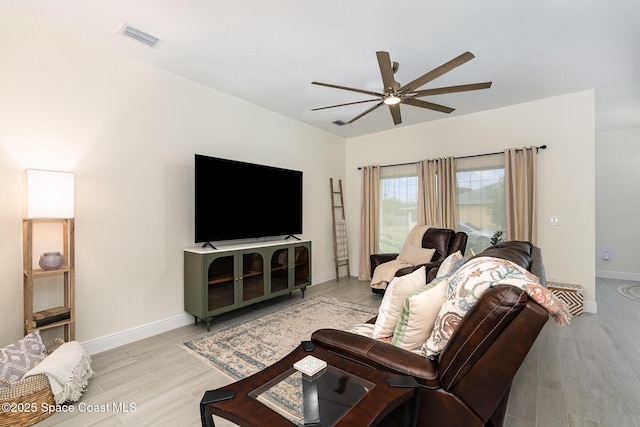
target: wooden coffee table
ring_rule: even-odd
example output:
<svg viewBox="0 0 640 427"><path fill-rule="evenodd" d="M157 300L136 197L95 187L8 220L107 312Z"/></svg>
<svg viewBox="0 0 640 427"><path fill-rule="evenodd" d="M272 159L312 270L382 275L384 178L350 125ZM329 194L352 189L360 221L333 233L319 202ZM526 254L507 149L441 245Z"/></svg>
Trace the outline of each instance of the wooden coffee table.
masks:
<svg viewBox="0 0 640 427"><path fill-rule="evenodd" d="M401 381L407 378L370 367L342 357L318 346L308 353L300 346L284 358L256 374L224 387L206 392L202 399L200 408L203 427L214 427L212 415L216 415L243 427L290 427L296 425L313 425L325 427L338 426L375 426L389 414L400 406L406 404L405 425L415 425L415 406L417 398L417 383L412 384L409 377L409 386L390 386L388 382ZM342 386L348 385L351 389L345 391L340 385L330 393L339 392L345 394L328 397L344 408L337 408L322 409L332 405L321 405L318 413L317 398L315 408L308 404L308 389L305 393L304 419L293 417L286 410L257 397L296 374L292 365L307 355L311 355L328 363L327 370L304 381L312 381L315 385L317 377L326 375L324 387L318 379L318 387L326 389L327 378L333 375L339 377ZM309 413L315 413L320 419L320 423L311 423L307 418Z"/></svg>

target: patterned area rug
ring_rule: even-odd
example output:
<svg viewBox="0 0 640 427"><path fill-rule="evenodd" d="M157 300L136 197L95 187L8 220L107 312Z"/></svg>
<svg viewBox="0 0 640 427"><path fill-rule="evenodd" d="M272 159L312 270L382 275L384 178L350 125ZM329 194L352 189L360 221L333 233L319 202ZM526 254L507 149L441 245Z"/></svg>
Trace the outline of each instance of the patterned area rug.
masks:
<svg viewBox="0 0 640 427"><path fill-rule="evenodd" d="M244 378L269 366L285 356L300 344L301 340L308 340L315 330L323 328L345 329L365 322L377 314L377 309L362 305L338 300L334 298L319 296L241 324L223 329L185 343L184 346L202 357L214 366L236 380Z"/></svg>
<svg viewBox="0 0 640 427"><path fill-rule="evenodd" d="M242 379L267 367L284 357L299 345L301 341L308 340L315 330L325 328L345 329L367 321L377 314L377 309L362 305L338 300L334 298L319 296L241 324L225 328L202 337L186 342L183 346L235 380ZM265 404L279 407L287 412L293 421L300 421L302 413L300 397L297 392L301 378L293 378L291 384L272 394Z"/></svg>
<svg viewBox="0 0 640 427"><path fill-rule="evenodd" d="M618 286L617 291L624 296L633 300L640 302L640 285L624 285L619 287Z"/></svg>

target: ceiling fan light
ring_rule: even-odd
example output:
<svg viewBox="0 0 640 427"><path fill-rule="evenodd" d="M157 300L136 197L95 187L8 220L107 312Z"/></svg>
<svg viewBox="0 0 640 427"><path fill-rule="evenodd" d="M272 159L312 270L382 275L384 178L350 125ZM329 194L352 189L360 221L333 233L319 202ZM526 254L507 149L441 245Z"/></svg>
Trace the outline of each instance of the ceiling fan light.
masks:
<svg viewBox="0 0 640 427"><path fill-rule="evenodd" d="M385 97L383 101L386 105L395 105L401 102L401 98L397 96L393 95L388 95L390 96Z"/></svg>

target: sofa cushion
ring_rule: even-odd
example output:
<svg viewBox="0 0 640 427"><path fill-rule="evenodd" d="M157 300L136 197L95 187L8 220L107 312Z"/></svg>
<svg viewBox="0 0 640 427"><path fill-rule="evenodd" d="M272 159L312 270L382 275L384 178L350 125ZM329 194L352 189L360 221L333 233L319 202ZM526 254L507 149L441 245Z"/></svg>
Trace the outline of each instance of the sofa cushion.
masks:
<svg viewBox="0 0 640 427"><path fill-rule="evenodd" d="M409 244L404 247L398 256L399 260L406 262L414 266L417 265L428 263L430 262L435 252L435 249L429 248L422 248L412 244Z"/></svg>
<svg viewBox="0 0 640 427"><path fill-rule="evenodd" d="M440 310L437 316L432 333L424 344L424 351L427 357L432 357L440 353L447 344L452 335L466 314L488 288L498 284L510 284L511 279L521 280L527 277L520 270L515 268L510 261L498 258L488 257L476 257L467 262L454 274L444 280L447 284L447 292Z"/></svg>
<svg viewBox="0 0 640 427"><path fill-rule="evenodd" d="M395 277L388 285L379 308L378 316L375 323L373 338L390 337L393 333L405 300L408 296L425 285L426 281L426 271L424 267L420 267L415 271L409 274L403 276Z"/></svg>
<svg viewBox="0 0 640 427"><path fill-rule="evenodd" d="M466 260L463 256L460 251L451 254L446 258L439 267L436 276L438 278L446 276L454 272L458 268L462 265L461 261L465 262Z"/></svg>
<svg viewBox="0 0 640 427"><path fill-rule="evenodd" d="M18 341L5 347L0 350L0 377L10 382L15 382L21 380L25 373L45 359L46 355L46 349L43 343L38 330L27 335Z"/></svg>
<svg viewBox="0 0 640 427"><path fill-rule="evenodd" d="M421 348L432 332L436 318L441 308L446 291L447 283L443 280L432 282L419 290L408 296L403 305L403 308L393 334L392 344L401 348L411 351Z"/></svg>

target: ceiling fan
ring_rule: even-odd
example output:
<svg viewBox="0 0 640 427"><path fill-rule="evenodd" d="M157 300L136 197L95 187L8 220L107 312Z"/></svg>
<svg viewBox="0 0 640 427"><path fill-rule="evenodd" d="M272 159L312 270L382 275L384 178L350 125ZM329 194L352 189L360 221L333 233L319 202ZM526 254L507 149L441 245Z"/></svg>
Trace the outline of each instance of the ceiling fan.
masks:
<svg viewBox="0 0 640 427"><path fill-rule="evenodd" d="M400 108L400 104L405 104L437 111L449 114L455 109L418 99L422 97L457 92L469 91L490 88L492 82L477 83L420 90L416 90L424 85L474 58L472 53L466 52L423 75L403 86L396 82L394 76L399 67L398 62L392 62L388 52L378 51L376 53L384 87L383 92L376 92L314 81L312 84L361 93L377 97L375 99L371 99L311 109L314 111L344 106L378 101L377 104L345 123L352 123L383 105L388 105L395 125L402 123Z"/></svg>

